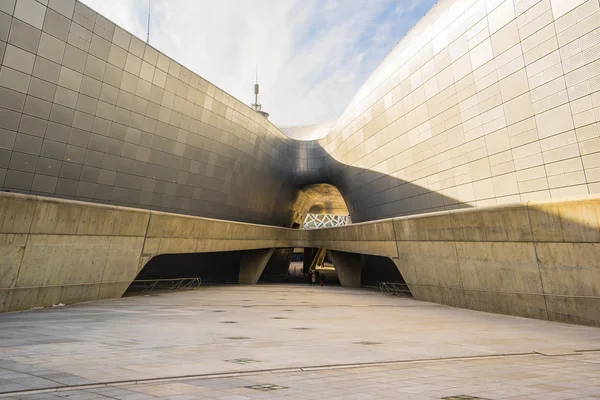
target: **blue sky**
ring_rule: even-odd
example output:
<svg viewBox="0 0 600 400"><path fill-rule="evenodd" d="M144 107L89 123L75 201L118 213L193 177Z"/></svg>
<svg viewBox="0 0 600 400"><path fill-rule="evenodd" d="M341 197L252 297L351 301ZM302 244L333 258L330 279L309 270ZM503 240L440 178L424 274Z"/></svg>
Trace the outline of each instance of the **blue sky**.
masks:
<svg viewBox="0 0 600 400"><path fill-rule="evenodd" d="M150 41L152 45L245 103L253 102L254 65L259 64L260 98L263 108L271 114L271 120L279 126L313 124L337 118L370 74L398 42L434 4L433 0L222 0L152 0L151 31ZM148 0L82 0L88 5L144 40L146 36L147 12Z"/></svg>

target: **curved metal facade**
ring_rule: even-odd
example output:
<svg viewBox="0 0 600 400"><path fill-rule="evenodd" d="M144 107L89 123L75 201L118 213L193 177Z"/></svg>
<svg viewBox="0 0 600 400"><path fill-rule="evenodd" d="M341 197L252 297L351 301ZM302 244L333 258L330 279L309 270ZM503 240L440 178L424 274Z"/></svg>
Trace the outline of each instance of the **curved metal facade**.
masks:
<svg viewBox="0 0 600 400"><path fill-rule="evenodd" d="M289 226L302 210L294 210L301 188L323 183L337 185L355 222L439 210L587 194L600 192L600 154L598 76L600 57L600 11L597 1L566 0L440 1L390 53L357 94L340 119L333 123L292 130L295 136L329 134L321 140L294 141L248 107L75 0L5 0L0 3L0 186L14 191L152 209L217 218Z"/></svg>
<svg viewBox="0 0 600 400"><path fill-rule="evenodd" d="M339 164L333 177L349 205L353 220L366 220L440 210L592 194L600 192L599 82L600 72L600 9L597 1L571 0L495 0L483 1L443 0L436 4L386 58L361 89L329 135L318 142Z"/></svg>
<svg viewBox="0 0 600 400"><path fill-rule="evenodd" d="M3 0L0 5L0 186L13 191L137 207L234 220L282 225L288 224L290 203L295 198L294 179L287 164L293 148L284 143L290 140L269 122L229 95L146 44L79 2L72 0L53 0L45 3L32 0Z"/></svg>

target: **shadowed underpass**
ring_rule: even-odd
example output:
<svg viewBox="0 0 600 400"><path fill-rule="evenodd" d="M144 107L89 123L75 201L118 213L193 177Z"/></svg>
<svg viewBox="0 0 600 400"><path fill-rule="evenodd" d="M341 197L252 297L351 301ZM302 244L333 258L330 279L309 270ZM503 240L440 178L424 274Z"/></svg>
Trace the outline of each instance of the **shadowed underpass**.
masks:
<svg viewBox="0 0 600 400"><path fill-rule="evenodd" d="M200 278L204 284L210 284L237 283L238 279L241 259L243 251L233 251L231 252L193 253L185 254L168 254L155 256L146 264L135 280L165 279L184 278Z"/></svg>
<svg viewBox="0 0 600 400"><path fill-rule="evenodd" d="M127 290L126 295L131 295L144 291L148 286L146 282L181 279L198 278L202 285L219 284L237 284L240 272L240 264L244 255L248 251L231 251L225 252L171 254L166 254L155 256L145 265ZM377 288L380 282L386 282L404 284L406 283L393 261L388 257L368 255L358 255L360 259L360 276L361 286ZM258 283L308 283L310 278L306 271L302 274L290 274L292 262L293 249L288 249L278 249L274 251L259 279ZM339 285L335 271L322 270L319 265L319 272L325 275L325 282L329 285ZM335 264L331 264L327 255L325 261L331 267L335 268Z"/></svg>

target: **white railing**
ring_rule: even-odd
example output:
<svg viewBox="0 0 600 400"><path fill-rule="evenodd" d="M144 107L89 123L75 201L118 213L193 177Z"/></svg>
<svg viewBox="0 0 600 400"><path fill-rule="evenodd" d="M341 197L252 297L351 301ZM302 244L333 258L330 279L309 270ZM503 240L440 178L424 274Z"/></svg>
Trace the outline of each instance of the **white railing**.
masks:
<svg viewBox="0 0 600 400"><path fill-rule="evenodd" d="M341 215L319 214L310 214L310 213L306 215L305 220L303 224L302 229L314 229L340 226L347 225L351 223L349 215Z"/></svg>

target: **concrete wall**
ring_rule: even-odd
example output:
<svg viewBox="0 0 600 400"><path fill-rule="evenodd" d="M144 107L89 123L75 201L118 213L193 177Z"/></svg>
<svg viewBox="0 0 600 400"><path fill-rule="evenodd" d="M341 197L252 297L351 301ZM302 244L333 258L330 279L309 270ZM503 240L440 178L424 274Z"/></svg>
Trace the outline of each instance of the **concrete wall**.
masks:
<svg viewBox="0 0 600 400"><path fill-rule="evenodd" d="M206 252L284 247L291 247L289 234L295 231L281 228L206 219L151 211L8 193L0 193L0 311L15 311L62 303L70 304L83 301L120 297L150 258L158 254Z"/></svg>
<svg viewBox="0 0 600 400"><path fill-rule="evenodd" d="M370 222L341 227L309 231L307 238L312 246L345 252L387 256L394 261L416 299L484 311L557 321L600 326L600 206L600 198L587 196L570 200L522 203L439 212Z"/></svg>
<svg viewBox="0 0 600 400"><path fill-rule="evenodd" d="M0 311L11 311L29 309L33 307L119 297L123 293L137 273L150 213L146 211L109 207L50 199L40 200L34 196L5 195L0 198Z"/></svg>
<svg viewBox="0 0 600 400"><path fill-rule="evenodd" d="M336 252L385 256L393 260L417 299L484 311L600 326L600 197L554 202L527 203L435 213L356 224L342 227L305 231L71 201L0 192L0 311L13 311L57 304L119 297L151 257L163 254L190 253L302 247L321 247Z"/></svg>
<svg viewBox="0 0 600 400"><path fill-rule="evenodd" d="M392 219L381 220L348 225L340 227L302 231L301 236L304 241L294 247L309 247L323 248L345 252L375 255L393 257L397 257L397 249L395 239L394 227ZM308 243L308 246L306 246L302 243Z"/></svg>
<svg viewBox="0 0 600 400"><path fill-rule="evenodd" d="M596 325L600 325L600 205L599 198L558 202L518 204L480 209L446 212L394 220L398 249L397 265L416 298L466 308L557 321Z"/></svg>

